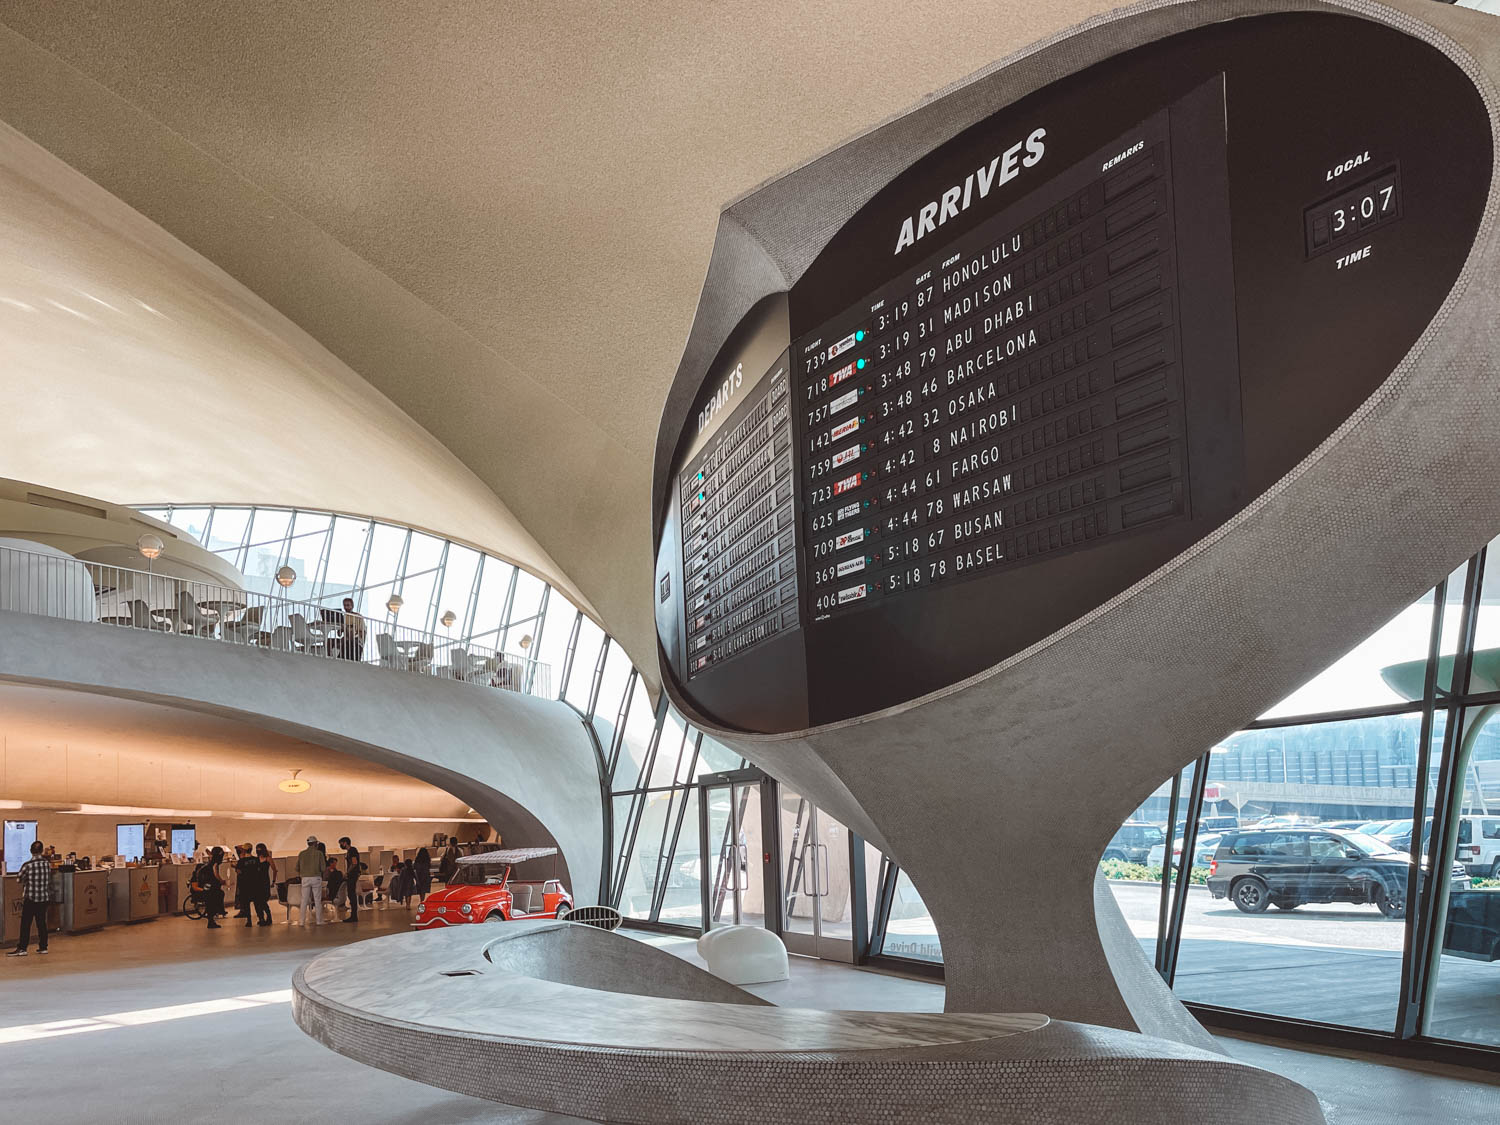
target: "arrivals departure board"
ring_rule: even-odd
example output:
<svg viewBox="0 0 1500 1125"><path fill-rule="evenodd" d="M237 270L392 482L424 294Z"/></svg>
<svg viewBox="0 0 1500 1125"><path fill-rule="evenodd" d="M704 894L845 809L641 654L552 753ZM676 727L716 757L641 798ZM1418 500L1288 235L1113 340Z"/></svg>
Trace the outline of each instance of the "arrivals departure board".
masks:
<svg viewBox="0 0 1500 1125"><path fill-rule="evenodd" d="M1167 113L1162 110L957 240L913 262L902 274L796 343L798 402L803 434L803 507L809 563L806 613L814 621L1018 565L1189 514L1183 379L1176 328L1178 284ZM936 219L1000 181L1023 176L1045 156L1046 130L1038 127L900 228L898 246L939 230ZM1212 146L1220 123L1205 115L1206 136L1182 139ZM1233 367L1215 373L1232 383Z"/></svg>
<svg viewBox="0 0 1500 1125"><path fill-rule="evenodd" d="M1439 53L1394 29L1345 15L1297 12L1215 22L1106 59L1016 100L997 71L856 139L736 203L714 255L750 263L742 275L710 274L690 346L667 405L658 449L655 610L667 687L682 710L705 724L752 732L788 732L859 717L931 693L1000 664L1083 618L1201 543L1308 456L1379 388L1429 323L1463 265L1487 197L1493 161L1487 114L1467 78ZM951 97L968 123L921 148ZM1443 112L1412 113L1411 90ZM886 161L883 145L916 154ZM989 97L988 116L964 116Z"/></svg>
<svg viewBox="0 0 1500 1125"><path fill-rule="evenodd" d="M714 440L686 467L679 480L683 530L683 576L688 610L687 633L688 673L691 678L798 624L791 410L786 356L782 355L720 427ZM743 380L743 370L737 366L731 380Z"/></svg>

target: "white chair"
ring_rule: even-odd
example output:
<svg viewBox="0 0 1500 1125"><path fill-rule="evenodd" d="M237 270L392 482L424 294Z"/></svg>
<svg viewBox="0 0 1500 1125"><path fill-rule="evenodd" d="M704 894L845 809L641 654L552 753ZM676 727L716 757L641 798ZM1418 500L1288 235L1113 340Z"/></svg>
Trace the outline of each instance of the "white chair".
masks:
<svg viewBox="0 0 1500 1125"><path fill-rule="evenodd" d="M697 950L707 963L710 973L732 984L741 985L786 980L789 976L789 963L785 945L777 935L761 927L736 925L713 929L698 939Z"/></svg>
<svg viewBox="0 0 1500 1125"><path fill-rule="evenodd" d="M286 910L286 924L291 925L291 913L294 908L297 910L300 923L302 912L302 895L303 889L301 883L288 883L285 906Z"/></svg>
<svg viewBox="0 0 1500 1125"><path fill-rule="evenodd" d="M392 637L386 633L380 633L376 635L377 648L381 664L390 667L404 669L410 667L406 657L396 646Z"/></svg>
<svg viewBox="0 0 1500 1125"><path fill-rule="evenodd" d="M133 599L128 603L130 612L131 625L136 628L160 631L165 631L168 627L154 618L146 602L140 599Z"/></svg>
<svg viewBox="0 0 1500 1125"><path fill-rule="evenodd" d="M263 610L263 606L252 606L246 610L243 616L237 620L221 623L221 635L224 639L244 644L258 643L261 635L260 626Z"/></svg>
<svg viewBox="0 0 1500 1125"><path fill-rule="evenodd" d="M177 599L177 619L179 631L187 631L199 636L211 635L215 624L213 620L202 613L190 592L184 589L179 591Z"/></svg>
<svg viewBox="0 0 1500 1125"><path fill-rule="evenodd" d="M288 618L294 645L307 652L314 653L322 653L324 645L321 637L314 637L309 629L305 616L293 612Z"/></svg>

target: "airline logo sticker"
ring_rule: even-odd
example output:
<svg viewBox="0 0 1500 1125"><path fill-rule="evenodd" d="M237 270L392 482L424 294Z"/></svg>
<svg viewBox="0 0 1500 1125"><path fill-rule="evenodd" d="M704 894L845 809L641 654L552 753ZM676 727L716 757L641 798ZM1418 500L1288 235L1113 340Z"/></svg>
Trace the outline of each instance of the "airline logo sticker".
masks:
<svg viewBox="0 0 1500 1125"><path fill-rule="evenodd" d="M830 433L830 441L836 441L858 430L861 424L861 418L856 415L833 427Z"/></svg>
<svg viewBox="0 0 1500 1125"><path fill-rule="evenodd" d="M860 556L855 558L839 563L837 567L837 577L844 577L850 574L856 573L864 569L866 564L866 556Z"/></svg>
<svg viewBox="0 0 1500 1125"><path fill-rule="evenodd" d="M868 584L863 583L856 586L850 587L840 591L837 596L840 605L864 599L868 593Z"/></svg>
<svg viewBox="0 0 1500 1125"><path fill-rule="evenodd" d="M836 539L835 551L841 550L849 546L862 542L865 537L865 528L861 527L839 535Z"/></svg>
<svg viewBox="0 0 1500 1125"><path fill-rule="evenodd" d="M831 464L833 468L837 468L851 462L859 457L861 449L860 444L855 444L833 455Z"/></svg>
<svg viewBox="0 0 1500 1125"><path fill-rule="evenodd" d="M830 402L829 407L830 414L835 414L857 402L861 391L856 387L838 396Z"/></svg>
<svg viewBox="0 0 1500 1125"><path fill-rule="evenodd" d="M854 375L855 371L855 364L852 362L831 373L828 377L828 385L830 388L838 385L846 381Z"/></svg>
<svg viewBox="0 0 1500 1125"><path fill-rule="evenodd" d="M836 511L836 521L840 522L857 514L861 511L861 503L855 502L844 506ZM836 492L841 490L836 487Z"/></svg>
<svg viewBox="0 0 1500 1125"><path fill-rule="evenodd" d="M837 482L833 485L833 489L834 495L839 495L858 487L864 482L864 474L860 473L855 473Z"/></svg>
<svg viewBox="0 0 1500 1125"><path fill-rule="evenodd" d="M853 347L856 342L856 335L852 333L830 346L828 350L828 355L830 359L834 358Z"/></svg>

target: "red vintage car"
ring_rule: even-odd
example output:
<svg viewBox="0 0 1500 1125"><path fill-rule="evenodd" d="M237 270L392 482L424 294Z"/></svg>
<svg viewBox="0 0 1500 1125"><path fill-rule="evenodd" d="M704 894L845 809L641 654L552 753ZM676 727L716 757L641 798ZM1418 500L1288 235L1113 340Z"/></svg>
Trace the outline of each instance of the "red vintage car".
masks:
<svg viewBox="0 0 1500 1125"><path fill-rule="evenodd" d="M512 881L512 867L521 862L558 854L556 848L522 848L498 850L459 857L456 876L444 889L432 893L417 907L415 929L431 929L460 924L494 922L528 918L566 918L573 909L572 896L558 879L539 881Z"/></svg>

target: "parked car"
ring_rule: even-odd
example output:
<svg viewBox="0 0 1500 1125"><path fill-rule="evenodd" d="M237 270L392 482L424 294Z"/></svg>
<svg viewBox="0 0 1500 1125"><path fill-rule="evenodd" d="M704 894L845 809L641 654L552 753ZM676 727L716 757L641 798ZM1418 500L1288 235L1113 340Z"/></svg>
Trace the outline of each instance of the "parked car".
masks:
<svg viewBox="0 0 1500 1125"><path fill-rule="evenodd" d="M1112 837L1101 858L1105 860L1112 859L1136 863L1145 863L1152 847L1165 841L1165 833L1160 826L1144 822L1126 822Z"/></svg>
<svg viewBox="0 0 1500 1125"><path fill-rule="evenodd" d="M1220 839L1218 834L1199 835L1195 843L1193 867L1208 867L1214 856ZM1154 845L1148 854L1147 866L1160 866L1163 862L1165 851L1165 843ZM1179 862L1182 852L1182 839L1174 839L1173 848L1173 865Z"/></svg>
<svg viewBox="0 0 1500 1125"><path fill-rule="evenodd" d="M1217 833L1227 830L1240 828L1240 822L1238 816L1232 815L1223 815L1211 816L1205 815L1200 817L1198 828L1201 837L1204 833Z"/></svg>
<svg viewBox="0 0 1500 1125"><path fill-rule="evenodd" d="M572 897L560 880L514 881L511 877L514 864L557 854L555 847L499 850L458 857L456 874L443 890L432 893L418 906L413 928L421 930L471 923L491 923L523 918L567 918L573 908Z"/></svg>
<svg viewBox="0 0 1500 1125"><path fill-rule="evenodd" d="M1316 825L1320 828L1335 831L1360 831L1366 822L1357 820L1343 820L1345 821L1325 822Z"/></svg>
<svg viewBox="0 0 1500 1125"><path fill-rule="evenodd" d="M1366 835L1378 835L1380 831L1392 823L1390 820L1374 820L1365 822L1354 830Z"/></svg>
<svg viewBox="0 0 1500 1125"><path fill-rule="evenodd" d="M1455 860L1463 865L1471 875L1500 878L1500 816L1465 815L1459 817L1456 827ZM1405 830L1398 834L1387 837L1392 847L1410 852L1412 848L1411 821L1404 821ZM1425 818L1422 845L1423 854L1430 851L1433 817Z"/></svg>
<svg viewBox="0 0 1500 1125"><path fill-rule="evenodd" d="M1486 962L1500 961L1500 892L1492 890L1453 891L1450 896L1447 924L1443 941L1443 951L1448 954Z"/></svg>
<svg viewBox="0 0 1500 1125"><path fill-rule="evenodd" d="M1223 835L1210 865L1207 885L1214 899L1229 898L1242 913L1259 914L1271 906L1288 911L1306 903L1345 902L1376 905L1387 917L1398 918L1405 916L1407 875L1411 858L1377 837L1315 828L1280 827L1269 829L1248 829ZM1468 890L1471 880L1461 864L1454 863L1450 876L1454 890Z"/></svg>

